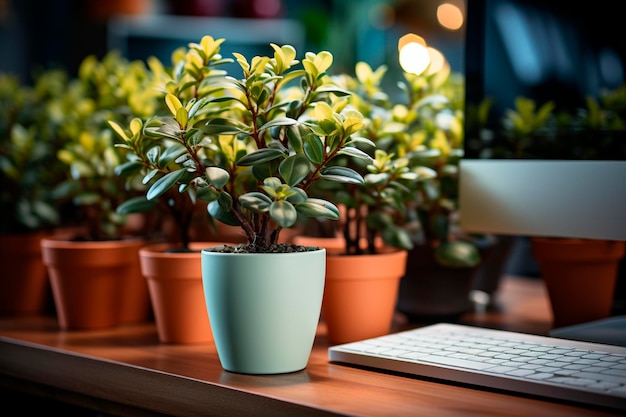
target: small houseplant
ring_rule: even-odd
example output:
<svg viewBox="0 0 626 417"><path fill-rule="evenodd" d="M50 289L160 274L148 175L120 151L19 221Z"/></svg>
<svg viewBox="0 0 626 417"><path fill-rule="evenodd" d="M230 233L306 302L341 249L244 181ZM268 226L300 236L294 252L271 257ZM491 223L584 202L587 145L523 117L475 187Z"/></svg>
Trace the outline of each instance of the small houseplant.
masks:
<svg viewBox="0 0 626 417"><path fill-rule="evenodd" d="M61 117L58 135L65 141L55 155L66 167L66 177L54 188L55 198L72 208L72 226L67 233L42 240L42 255L49 272L59 323L62 328L98 328L115 326L121 323L143 321L149 316L149 303L147 286L139 270L138 250L144 243L141 236L131 235L125 228L126 216L116 212L116 207L124 198L144 192L141 185L131 188L115 174L115 167L121 163L123 150L114 146L115 136L106 122L112 118L125 122L133 115L152 110L155 102L152 98L153 92L146 84L151 81L141 61L129 62L115 51L106 55L102 60L90 55L82 61L77 78L72 79L63 93L54 98L54 105Z"/></svg>
<svg viewBox="0 0 626 417"><path fill-rule="evenodd" d="M23 84L17 77L10 74L0 74L0 260L7 267L0 283L0 314L30 314L43 312L47 306L49 285L45 267L41 260L40 240L50 235L60 225L62 208L58 206L50 191L58 180L62 179L65 171L63 166L55 157L55 153L63 144L58 134L59 118L51 104L51 98L62 93L68 84L68 74L60 70L47 70L36 73L33 86Z"/></svg>
<svg viewBox="0 0 626 417"><path fill-rule="evenodd" d="M374 71L366 62L358 62L355 68L355 76L344 74L335 76L336 81L350 92L349 105L364 115L363 127L357 134L366 139L359 143L360 149L372 157L371 161L340 159L333 161L338 165L354 169L364 177L364 184L331 183L319 185L319 192L334 196L343 211L340 220L321 233L328 251L327 283L324 296L323 313L329 337L333 342L342 343L386 334L391 330L400 279L405 275L408 250L414 246L406 226L407 218L407 204L414 199L418 183L436 174L432 169L414 163L410 158L413 151L424 151L425 147L418 142L415 149L409 149L413 144L393 145L406 128L401 118L405 113L380 86L387 69L383 65ZM312 225L327 225L320 222Z"/></svg>
<svg viewBox="0 0 626 417"><path fill-rule="evenodd" d="M250 60L239 53L233 54L243 73L239 77L220 70L219 65L230 61L219 54L223 41L207 35L176 55L171 79L165 85L168 113L144 120L134 119L128 128L114 122L110 124L124 141L124 147L136 155L123 171L141 173L149 187L146 194L147 201L157 199L173 188L207 204L208 215L216 221L241 227L248 243L202 249L202 273L208 314L221 362L226 370L247 373L278 373L302 370L306 365L315 334L321 306L325 268L325 249L278 243L281 229L296 226L300 216L340 218L336 204L310 196L307 192L313 183L323 180L363 183L361 175L349 168L327 166L338 155L369 159L368 155L353 146L358 139L351 136L362 127L362 114L346 109L345 92L333 84L327 73L334 59L329 52L306 53L300 64L293 46L272 44L273 56L254 56Z"/></svg>
<svg viewBox="0 0 626 417"><path fill-rule="evenodd" d="M137 182L133 183L119 177L115 171L125 158L126 150L115 146L117 138L108 125L108 120L116 120L121 123L126 123L134 116L139 117L154 113L159 105L158 94L151 86L156 76L140 61L128 61L116 51L112 51L100 60L94 56L88 56L81 62L78 78L73 80L66 92L57 99L59 111L63 113L63 121L59 133L64 139L64 146L56 152L58 158L66 167L66 178L54 190L57 199L69 202L75 206L75 215L80 228L72 239L93 241L118 240L126 233L127 215L118 212L117 207L128 198L144 194L144 186Z"/></svg>
<svg viewBox="0 0 626 417"><path fill-rule="evenodd" d="M388 68L382 66L374 70L366 63L361 62L356 65L355 76L339 75L341 85L352 93L349 103L365 115L364 128L358 133L374 143L375 147L364 145L363 150L373 155L373 162L368 164L352 161L350 166L364 175L364 185L336 184L329 185L326 191L333 193L345 209L345 215L338 223L339 227L329 234L341 236L345 245L343 253L359 255L376 254L386 247L396 247L409 251L400 276L399 291L392 294L394 304L386 315L386 328L389 328L397 296L400 310L406 313L416 308L428 308L426 300L438 297L434 303L448 305L457 310L467 308L469 304L469 279L481 258L473 241L467 238L461 240L454 226L457 213L458 162L462 154L462 82L444 68L438 72L420 74L405 73L397 91L384 90L381 84ZM439 269L451 271L455 278L448 283L438 274ZM335 297L338 301L348 299L349 295ZM343 326L354 330L355 324ZM463 280L456 279L456 275L463 275Z"/></svg>
<svg viewBox="0 0 626 417"><path fill-rule="evenodd" d="M382 89L382 81L387 69L384 65L374 70L366 63L358 62L355 69L356 77L343 74L337 77L339 84L352 93L349 103L366 117L363 128L358 134L370 140L362 145L364 151L372 154L372 162L351 161L349 165L365 177L364 184L333 184L325 188L330 192L337 194L337 199L346 210L346 216L339 221L335 230L345 239L345 254L376 253L376 238L381 238L389 246L411 249L416 245L428 245L435 249L437 261L446 266L475 266L480 260L478 252L466 242L455 238L453 232L458 206L458 163L463 153L462 112L462 79L445 68L435 73L414 74L405 72L403 80L397 83L399 90L393 94ZM359 246L358 241L366 242L364 246Z"/></svg>
<svg viewBox="0 0 626 417"><path fill-rule="evenodd" d="M68 83L68 75L62 70L47 70L36 75L34 86L23 85L18 78L9 74L0 74L0 137L1 141L0 164L2 186L1 195L2 218L0 222L0 230L3 234L46 229L60 225L61 216L50 190L63 175L65 171L62 164L55 157L56 151L61 147L63 142L57 133L60 121L51 102L51 98L62 94Z"/></svg>
<svg viewBox="0 0 626 417"><path fill-rule="evenodd" d="M397 307L410 321L455 320L461 314L472 308L470 296L477 270L483 259L483 247L491 247L494 239L484 236L468 235L462 231L458 224L461 213L458 200L459 186L459 163L463 155L463 90L464 80L461 75L452 72L445 64L439 71L432 72L428 70L420 74L404 73L405 80L399 84L405 95L405 105L401 107L403 117L399 120L406 125L390 144L400 151L404 148L412 164L432 169L436 174L416 184L414 198L407 203L407 221L405 226L410 232L413 245L407 260L407 272L400 284Z"/></svg>

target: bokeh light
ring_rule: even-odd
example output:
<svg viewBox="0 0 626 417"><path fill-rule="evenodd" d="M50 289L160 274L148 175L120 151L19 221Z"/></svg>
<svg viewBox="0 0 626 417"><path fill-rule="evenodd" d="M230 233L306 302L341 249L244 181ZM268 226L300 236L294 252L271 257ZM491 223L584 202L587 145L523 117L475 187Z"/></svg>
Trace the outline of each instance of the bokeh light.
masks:
<svg viewBox="0 0 626 417"><path fill-rule="evenodd" d="M449 3L444 3L437 7L437 18L440 24L445 28L451 30L457 30L462 27L464 22L464 18L463 13L459 7L453 4Z"/></svg>

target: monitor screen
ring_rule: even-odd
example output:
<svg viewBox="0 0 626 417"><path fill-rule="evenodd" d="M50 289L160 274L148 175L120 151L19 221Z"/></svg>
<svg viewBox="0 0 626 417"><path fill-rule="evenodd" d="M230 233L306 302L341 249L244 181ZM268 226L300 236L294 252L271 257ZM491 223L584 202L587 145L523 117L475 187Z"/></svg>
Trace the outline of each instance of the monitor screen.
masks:
<svg viewBox="0 0 626 417"><path fill-rule="evenodd" d="M616 12L613 1L600 1L578 5L571 1L525 0L467 0L467 16L465 62L466 80L465 157L461 162L460 181L461 225L465 231L531 236L573 237L599 239L626 240L626 125L616 122L598 123L598 116L587 107L589 97L600 103L608 94L612 98L610 104L618 116L625 116L626 39L621 28L623 19ZM510 110L518 110L516 100L522 97L535 105L533 111L537 117L542 105L551 101L551 117L534 129L530 121L515 125Z"/></svg>

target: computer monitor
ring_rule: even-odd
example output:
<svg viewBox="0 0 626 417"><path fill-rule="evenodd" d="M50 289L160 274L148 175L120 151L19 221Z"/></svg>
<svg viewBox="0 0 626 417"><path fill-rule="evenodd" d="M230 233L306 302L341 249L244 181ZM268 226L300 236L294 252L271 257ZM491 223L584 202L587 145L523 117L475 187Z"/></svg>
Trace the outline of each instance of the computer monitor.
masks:
<svg viewBox="0 0 626 417"><path fill-rule="evenodd" d="M573 112L585 106L585 96L598 97L605 89L613 90L624 85L626 69L626 37L623 32L623 18L613 1L597 0L580 4L571 1L529 0L467 0L466 52L465 59L466 83L465 156L460 165L460 224L465 231L526 236L570 237L595 239L626 240L626 130L596 131L589 129L581 129L572 134L549 133L552 143L548 154L539 154L541 147L536 147L519 159L488 159L489 147L503 137L501 121L506 109L513 109L515 97L522 96L535 100L538 106L552 99L557 108ZM491 116L483 126L476 122L477 105L486 99L492 99ZM593 149L592 155L573 151L580 148ZM605 146L600 145L608 134L613 140Z"/></svg>

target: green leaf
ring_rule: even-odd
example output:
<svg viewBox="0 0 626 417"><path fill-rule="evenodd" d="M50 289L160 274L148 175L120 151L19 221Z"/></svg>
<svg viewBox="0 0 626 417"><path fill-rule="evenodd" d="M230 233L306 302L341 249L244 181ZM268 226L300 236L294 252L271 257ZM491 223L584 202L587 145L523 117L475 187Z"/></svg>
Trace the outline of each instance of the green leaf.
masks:
<svg viewBox="0 0 626 417"><path fill-rule="evenodd" d="M339 209L333 204L327 201L313 198L309 198L306 202L302 203L296 205L297 212L305 216L310 217L324 217L333 220L339 220Z"/></svg>
<svg viewBox="0 0 626 417"><path fill-rule="evenodd" d="M167 146L161 153L158 160L158 166L165 167L169 164L174 161L182 155L186 153L187 151L183 145L176 142L175 144Z"/></svg>
<svg viewBox="0 0 626 417"><path fill-rule="evenodd" d="M357 143L366 145L371 147L374 148L376 147L376 144L371 140L367 138L359 136L351 136L349 140L346 143L346 145L349 145ZM404 124L403 127L404 129Z"/></svg>
<svg viewBox="0 0 626 417"><path fill-rule="evenodd" d="M336 153L338 154L342 154L368 161L372 161L372 157L368 154L360 149L359 149L355 147L349 146L343 148Z"/></svg>
<svg viewBox="0 0 626 417"><path fill-rule="evenodd" d="M409 250L413 248L413 243L410 235L404 228L398 227L394 224L392 224L382 229L381 236L387 245L392 246L398 248Z"/></svg>
<svg viewBox="0 0 626 417"><path fill-rule="evenodd" d="M323 162L324 154L324 145L321 139L311 131L309 130L308 134L307 134L302 137L303 141L303 146L304 152L307 157L312 162L319 165Z"/></svg>
<svg viewBox="0 0 626 417"><path fill-rule="evenodd" d="M320 87L316 89L316 93L324 93L329 94L327 93L332 93L340 97L352 95L351 94L350 92L337 87L332 85L326 85Z"/></svg>
<svg viewBox="0 0 626 417"><path fill-rule="evenodd" d="M252 211L260 213L268 211L272 201L269 197L262 193L258 192L249 192L239 197L239 202L243 207Z"/></svg>
<svg viewBox="0 0 626 417"><path fill-rule="evenodd" d="M125 177L132 176L140 172L143 166L140 162L136 161L130 161L120 165L116 167L114 172L118 176L123 176Z"/></svg>
<svg viewBox="0 0 626 417"><path fill-rule="evenodd" d="M275 191L278 191L282 186L283 185L280 179L276 177L268 177L263 180L263 186Z"/></svg>
<svg viewBox="0 0 626 417"><path fill-rule="evenodd" d="M259 128L260 131L266 130L272 127L279 126L289 126L294 125L298 123L296 119L288 118L284 117L286 118L279 118L271 120L260 127Z"/></svg>
<svg viewBox="0 0 626 417"><path fill-rule="evenodd" d="M347 167L342 167L336 166L324 169L321 173L321 178L328 180L333 181L352 184L363 184L364 180L362 176L356 171L352 169Z"/></svg>
<svg viewBox="0 0 626 417"><path fill-rule="evenodd" d="M198 129L207 135L236 135L241 133L245 133L245 130L235 126L224 119L214 119L202 126Z"/></svg>
<svg viewBox="0 0 626 417"><path fill-rule="evenodd" d="M186 173L186 169L182 169L175 171L171 172L158 179L150 188L147 192L146 196L148 200L152 200L159 197L163 194L170 188L176 184Z"/></svg>
<svg viewBox="0 0 626 417"><path fill-rule="evenodd" d="M152 146L145 154L146 158L150 164L155 164L157 161L159 157L160 152L160 148L157 146Z"/></svg>
<svg viewBox="0 0 626 417"><path fill-rule="evenodd" d="M264 148L248 154L242 157L237 163L237 165L242 166L251 166L260 163L271 161L281 157L286 156L284 152L278 149L270 148Z"/></svg>
<svg viewBox="0 0 626 417"><path fill-rule="evenodd" d="M287 197L286 200L295 205L306 202L308 198L307 194L303 189L299 188L291 188L291 190L292 194Z"/></svg>
<svg viewBox="0 0 626 417"><path fill-rule="evenodd" d="M227 225L235 226L239 226L239 223L234 215L228 211L224 210L220 205L218 201L211 201L207 206L207 210L210 216L215 219Z"/></svg>
<svg viewBox="0 0 626 417"><path fill-rule="evenodd" d="M207 186L198 187L197 190L197 198L202 201L209 202L210 202L214 201L218 199L220 195L220 192L214 189L214 188L207 185Z"/></svg>
<svg viewBox="0 0 626 417"><path fill-rule="evenodd" d="M453 242L445 242L438 246L435 251L435 258L441 265L454 268L469 268L478 266L481 261L481 256L476 246L468 242L460 241Z"/></svg>
<svg viewBox="0 0 626 417"><path fill-rule="evenodd" d="M279 167L280 162L279 160L267 161L269 162L259 163L255 164L252 168L252 172L255 178L261 181L268 177L277 175L278 165Z"/></svg>
<svg viewBox="0 0 626 417"><path fill-rule="evenodd" d="M148 211L152 209L157 203L156 201L149 201L146 197L142 196L137 196L126 201L122 203L116 208L116 212L120 214L124 214L139 213Z"/></svg>
<svg viewBox="0 0 626 417"><path fill-rule="evenodd" d="M229 172L219 167L212 166L206 168L205 172L206 176L211 184L217 188L222 189L227 183L230 177Z"/></svg>
<svg viewBox="0 0 626 417"><path fill-rule="evenodd" d="M298 154L294 154L282 161L279 167L279 171L285 182L292 187L301 182L310 172L310 165L308 159L304 155Z"/></svg>
<svg viewBox="0 0 626 417"><path fill-rule="evenodd" d="M227 192L222 191L217 201L223 211L228 212L230 212L233 206L233 200L231 195Z"/></svg>
<svg viewBox="0 0 626 417"><path fill-rule="evenodd" d="M286 134L290 145L297 153L302 153L303 149L303 137L307 135L310 131L307 127L301 124L289 126L286 130Z"/></svg>
<svg viewBox="0 0 626 417"><path fill-rule="evenodd" d="M270 215L273 220L280 226L284 228L288 228L292 226L296 223L298 217L296 209L290 202L284 200L272 202L269 208Z"/></svg>
<svg viewBox="0 0 626 417"><path fill-rule="evenodd" d="M144 176L142 180L142 184L146 185L147 184L156 176L161 172L157 169L153 169Z"/></svg>

